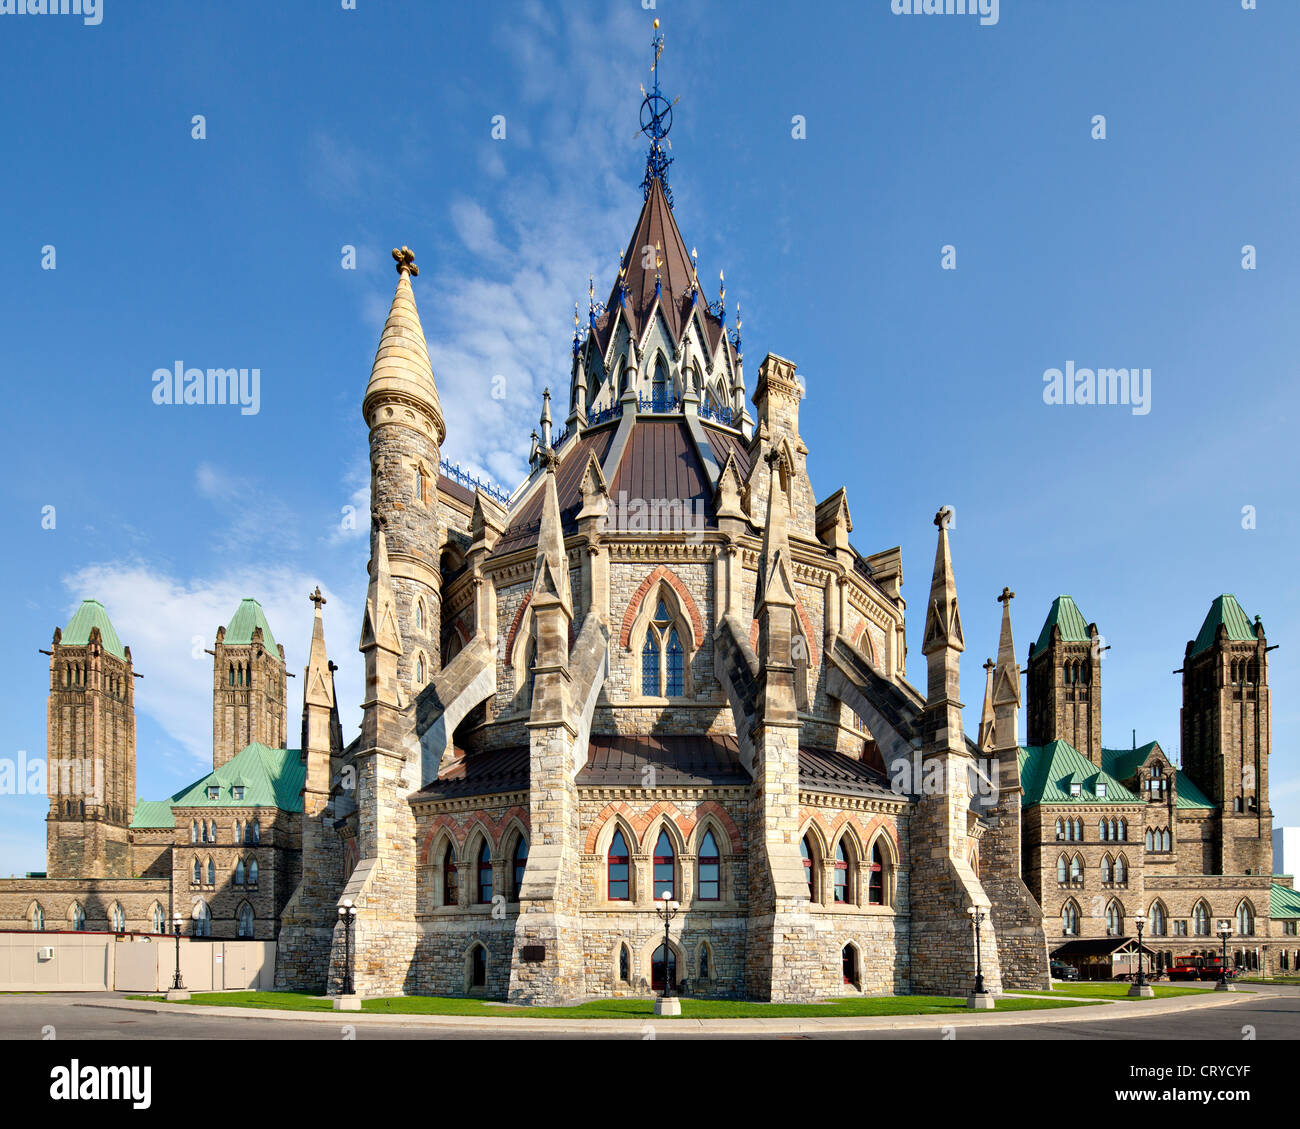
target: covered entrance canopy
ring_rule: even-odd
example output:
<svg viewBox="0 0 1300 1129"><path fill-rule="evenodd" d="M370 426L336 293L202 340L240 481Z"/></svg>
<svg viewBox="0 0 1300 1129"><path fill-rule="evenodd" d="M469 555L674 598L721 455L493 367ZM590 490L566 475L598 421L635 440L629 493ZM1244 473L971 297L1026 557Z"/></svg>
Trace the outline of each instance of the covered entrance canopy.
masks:
<svg viewBox="0 0 1300 1129"><path fill-rule="evenodd" d="M1073 966L1078 970L1081 979L1096 980L1111 979L1117 976L1126 977L1136 973L1138 946L1136 938L1126 937L1106 937L1102 938L1077 939L1066 942L1051 952L1051 958ZM1149 970L1155 953L1144 943L1141 947L1144 967Z"/></svg>

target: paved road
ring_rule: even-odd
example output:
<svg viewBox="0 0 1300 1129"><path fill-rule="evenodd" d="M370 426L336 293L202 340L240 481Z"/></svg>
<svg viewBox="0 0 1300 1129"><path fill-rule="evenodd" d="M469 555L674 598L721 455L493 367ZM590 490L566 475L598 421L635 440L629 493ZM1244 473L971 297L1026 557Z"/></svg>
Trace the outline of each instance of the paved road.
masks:
<svg viewBox="0 0 1300 1129"><path fill-rule="evenodd" d="M55 1039L142 1040L154 1039L225 1040L298 1039L335 1041L348 1037L370 1040L536 1038L534 1032L485 1031L468 1023L465 1027L433 1029L365 1022L348 1031L348 1021L341 1016L337 1023L259 1019L240 1015L224 1016L136 1013L86 1005L89 999L108 1000L112 995L49 995L41 996L0 996L0 1039L44 1039L52 1026ZM1232 1004L1143 1019L1057 1023L1035 1022L1030 1012L1024 1023L987 1028L957 1027L956 1038L963 1040L1075 1040L1098 1041L1122 1039L1190 1040L1300 1040L1300 987L1272 986L1253 992L1241 991ZM933 1040L945 1038L943 1019L936 1016L933 1028L867 1031L828 1031L787 1036L796 1039L834 1039ZM661 1039L718 1038L698 1030L678 1030L660 1022L656 1036ZM643 1039L641 1030L625 1028L601 1033L601 1038Z"/></svg>

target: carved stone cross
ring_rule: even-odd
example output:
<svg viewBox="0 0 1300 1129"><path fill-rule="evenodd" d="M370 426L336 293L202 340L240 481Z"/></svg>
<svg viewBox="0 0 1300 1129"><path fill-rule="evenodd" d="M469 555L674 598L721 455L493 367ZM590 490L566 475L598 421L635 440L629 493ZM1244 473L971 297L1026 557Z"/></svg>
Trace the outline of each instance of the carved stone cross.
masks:
<svg viewBox="0 0 1300 1129"><path fill-rule="evenodd" d="M1007 587L1004 587L1002 594L997 599L998 602L1008 606L1011 599L1014 599L1016 594Z"/></svg>
<svg viewBox="0 0 1300 1129"><path fill-rule="evenodd" d="M318 611L327 603L321 592L319 585L317 585L314 592L308 596L313 603Z"/></svg>
<svg viewBox="0 0 1300 1129"><path fill-rule="evenodd" d="M415 262L414 252L408 247L404 246L399 249L393 249L392 254L396 264L396 268L399 274L404 271L413 277L418 277L419 269Z"/></svg>

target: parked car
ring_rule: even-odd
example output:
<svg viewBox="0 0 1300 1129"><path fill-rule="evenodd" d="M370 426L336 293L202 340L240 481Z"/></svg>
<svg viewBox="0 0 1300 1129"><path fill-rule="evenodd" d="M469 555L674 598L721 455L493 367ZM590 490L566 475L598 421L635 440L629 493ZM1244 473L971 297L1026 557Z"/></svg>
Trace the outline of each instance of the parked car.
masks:
<svg viewBox="0 0 1300 1129"><path fill-rule="evenodd" d="M1079 978L1079 972L1075 967L1060 961L1050 961L1050 974L1053 979L1068 981L1077 981Z"/></svg>

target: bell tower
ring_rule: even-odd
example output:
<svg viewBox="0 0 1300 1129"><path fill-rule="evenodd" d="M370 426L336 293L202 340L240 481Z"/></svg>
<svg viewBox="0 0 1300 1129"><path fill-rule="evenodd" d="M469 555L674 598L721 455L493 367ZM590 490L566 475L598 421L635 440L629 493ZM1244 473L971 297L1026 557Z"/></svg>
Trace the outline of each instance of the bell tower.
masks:
<svg viewBox="0 0 1300 1129"><path fill-rule="evenodd" d="M47 785L50 807L47 817L47 873L49 878L131 878L128 829L134 811L136 791L136 734L133 687L134 678L130 650L123 646L102 604L89 598L82 603L64 630L55 629L50 657L50 683L47 720Z"/></svg>
<svg viewBox="0 0 1300 1129"><path fill-rule="evenodd" d="M1028 697L1027 744L1036 746L1060 739L1069 743L1095 765L1101 765L1101 660L1104 644L1095 624L1087 624L1071 596L1062 594L1054 600L1036 643L1031 646L1028 664Z"/></svg>
<svg viewBox="0 0 1300 1129"><path fill-rule="evenodd" d="M286 705L287 691L285 653L282 645L276 643L262 607L253 598L244 598L227 626L218 628L213 651L213 769L218 769L251 743L260 743L275 749L286 748Z"/></svg>

